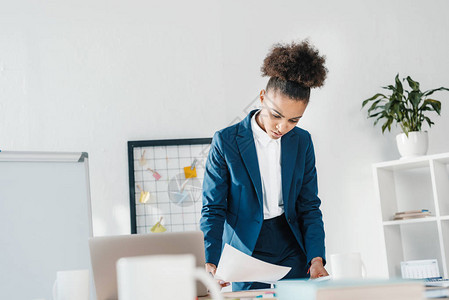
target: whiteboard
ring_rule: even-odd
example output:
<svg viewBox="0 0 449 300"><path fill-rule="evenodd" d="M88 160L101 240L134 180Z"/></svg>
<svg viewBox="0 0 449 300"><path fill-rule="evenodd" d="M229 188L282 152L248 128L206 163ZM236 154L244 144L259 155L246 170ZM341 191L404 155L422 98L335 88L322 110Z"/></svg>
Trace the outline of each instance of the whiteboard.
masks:
<svg viewBox="0 0 449 300"><path fill-rule="evenodd" d="M0 245L1 249L0 266L1 299L52 299L52 287L58 270L90 269L90 261L88 245L88 238L92 236L91 212L87 153L13 152L0 152Z"/></svg>

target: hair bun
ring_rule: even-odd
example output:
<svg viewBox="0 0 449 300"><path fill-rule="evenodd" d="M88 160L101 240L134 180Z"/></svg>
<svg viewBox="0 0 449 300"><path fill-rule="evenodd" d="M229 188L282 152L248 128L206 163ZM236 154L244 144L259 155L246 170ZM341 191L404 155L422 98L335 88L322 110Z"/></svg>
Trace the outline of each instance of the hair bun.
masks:
<svg viewBox="0 0 449 300"><path fill-rule="evenodd" d="M297 44L293 42L290 44L275 44L271 49L264 61L261 71L263 76L277 77L283 80L292 81L296 82L306 87L312 88L319 87L323 85L327 75L327 69L324 65L325 61L325 56L320 56L318 50L311 45L307 39Z"/></svg>

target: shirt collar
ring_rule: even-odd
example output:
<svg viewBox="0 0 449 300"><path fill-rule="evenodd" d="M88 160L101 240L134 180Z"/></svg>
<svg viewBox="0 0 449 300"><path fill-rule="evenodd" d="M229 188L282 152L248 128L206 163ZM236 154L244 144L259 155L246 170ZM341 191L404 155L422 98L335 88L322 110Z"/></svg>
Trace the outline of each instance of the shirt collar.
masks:
<svg viewBox="0 0 449 300"><path fill-rule="evenodd" d="M260 113L260 110L254 114L251 119L251 128L253 132L254 137L265 147L271 142L279 143L281 139L272 139L258 124L256 120L256 116Z"/></svg>

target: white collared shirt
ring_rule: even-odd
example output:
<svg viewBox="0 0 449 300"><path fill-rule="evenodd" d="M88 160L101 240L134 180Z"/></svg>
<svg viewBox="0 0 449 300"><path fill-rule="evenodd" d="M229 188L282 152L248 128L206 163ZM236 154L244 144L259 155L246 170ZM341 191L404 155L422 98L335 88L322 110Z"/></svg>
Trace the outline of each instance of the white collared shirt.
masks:
<svg viewBox="0 0 449 300"><path fill-rule="evenodd" d="M261 129L256 120L256 116L261 111L258 111L252 116L251 123L257 154L262 185L263 201L263 207L264 219L270 219L278 216L284 213L282 193L281 164L280 158L281 156L281 138L277 139L272 139L266 132Z"/></svg>

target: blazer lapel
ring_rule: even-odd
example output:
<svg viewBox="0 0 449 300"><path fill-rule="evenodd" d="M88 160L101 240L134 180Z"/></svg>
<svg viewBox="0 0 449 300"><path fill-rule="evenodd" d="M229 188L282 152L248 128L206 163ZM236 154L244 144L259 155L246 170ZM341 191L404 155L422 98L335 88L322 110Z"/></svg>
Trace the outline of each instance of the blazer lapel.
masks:
<svg viewBox="0 0 449 300"><path fill-rule="evenodd" d="M282 192L284 204L284 209L287 215L289 210L287 208L289 204L288 200L289 200L290 189L293 177L294 170L296 165L296 160L298 152L299 136L292 130L281 138L281 164Z"/></svg>
<svg viewBox="0 0 449 300"><path fill-rule="evenodd" d="M251 128L251 116L258 110L252 110L248 115L239 125L238 134L236 137L237 144L242 158L245 166L250 176L252 182L255 188L258 200L261 205L263 205L263 197L262 190L261 177L258 162L257 154L255 146L253 134Z"/></svg>

